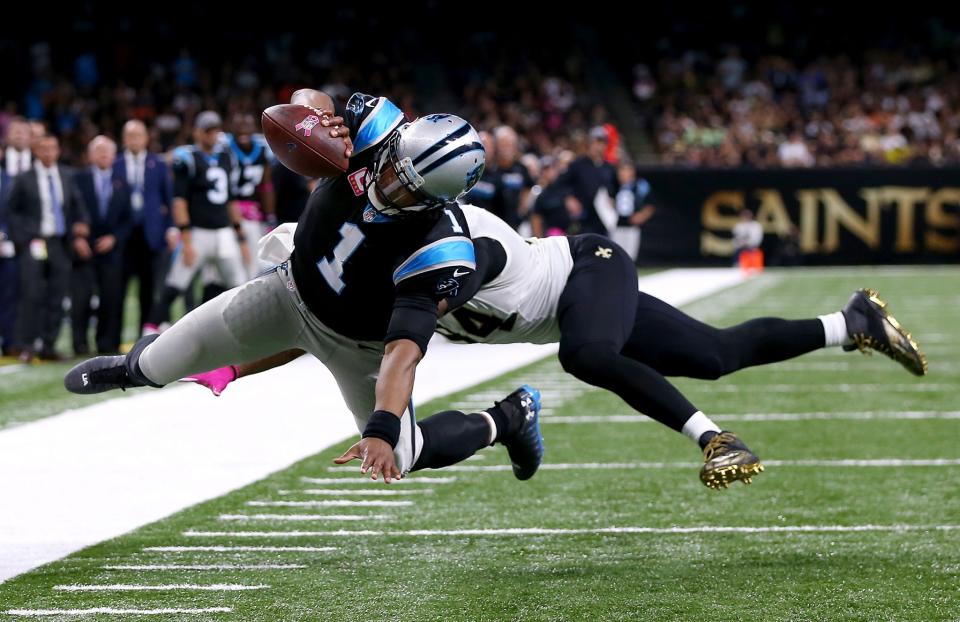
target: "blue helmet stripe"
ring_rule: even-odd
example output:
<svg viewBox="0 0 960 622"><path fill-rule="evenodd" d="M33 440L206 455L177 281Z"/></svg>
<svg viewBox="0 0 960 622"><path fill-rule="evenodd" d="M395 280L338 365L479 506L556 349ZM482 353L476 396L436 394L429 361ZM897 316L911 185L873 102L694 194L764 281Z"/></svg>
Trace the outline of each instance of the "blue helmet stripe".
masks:
<svg viewBox="0 0 960 622"><path fill-rule="evenodd" d="M403 112L386 98L382 98L380 103L371 115L365 120L353 141L354 153L359 153L379 142L392 130L403 121Z"/></svg>
<svg viewBox="0 0 960 622"><path fill-rule="evenodd" d="M481 143L475 142L469 145L462 145L456 149L442 156L431 163L418 172L422 176L427 174L453 159L469 152L478 150L483 151L484 149Z"/></svg>

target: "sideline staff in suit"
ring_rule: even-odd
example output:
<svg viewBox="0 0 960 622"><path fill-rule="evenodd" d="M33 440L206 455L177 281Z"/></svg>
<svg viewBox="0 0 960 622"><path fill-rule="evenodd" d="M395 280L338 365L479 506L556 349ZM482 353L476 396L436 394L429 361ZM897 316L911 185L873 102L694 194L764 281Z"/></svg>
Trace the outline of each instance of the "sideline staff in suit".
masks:
<svg viewBox="0 0 960 622"><path fill-rule="evenodd" d="M42 360L58 360L63 357L53 349L63 318L63 302L71 270L70 249L80 257L89 257L92 253L87 240L89 233L87 214L69 170L58 166L60 147L57 137L49 134L34 139L33 150L36 159L32 169L15 177L8 200L10 236L14 242L19 260L20 286L21 294L16 333L22 361L29 362L37 352ZM40 340L39 352L35 344Z"/></svg>
<svg viewBox="0 0 960 622"><path fill-rule="evenodd" d="M130 191L125 179L115 173L114 164L117 151L116 142L103 135L93 138L88 147L88 159L91 165L77 174L76 182L89 216L90 240L93 256L86 260L77 258L71 283L72 319L74 354L79 355L89 354L88 335L89 322L92 315L91 300L94 289L98 292L99 300L96 340L97 349L100 354L117 354L120 348L122 320L121 280L123 269L123 252L131 227Z"/></svg>

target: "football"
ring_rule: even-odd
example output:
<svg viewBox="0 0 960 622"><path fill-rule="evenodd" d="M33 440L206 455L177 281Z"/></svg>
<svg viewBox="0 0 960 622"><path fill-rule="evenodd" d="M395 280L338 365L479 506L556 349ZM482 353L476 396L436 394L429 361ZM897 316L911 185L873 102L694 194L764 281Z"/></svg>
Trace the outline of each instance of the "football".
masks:
<svg viewBox="0 0 960 622"><path fill-rule="evenodd" d="M302 175L313 178L337 176L345 172L348 166L348 159L344 154L345 146L343 138L330 136L329 128L322 125L319 111L307 106L296 104L279 104L264 110L262 114L262 128L264 137L277 158L288 168Z"/></svg>

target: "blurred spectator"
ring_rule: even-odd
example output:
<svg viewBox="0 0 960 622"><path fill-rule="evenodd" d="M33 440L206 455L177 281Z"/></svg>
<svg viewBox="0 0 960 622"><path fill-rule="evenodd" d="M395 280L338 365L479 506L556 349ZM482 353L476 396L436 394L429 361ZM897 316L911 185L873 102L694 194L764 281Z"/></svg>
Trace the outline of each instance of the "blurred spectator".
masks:
<svg viewBox="0 0 960 622"><path fill-rule="evenodd" d="M15 176L30 169L32 161L32 153L30 147L32 138L30 124L21 117L15 117L9 123L4 144L4 158L3 167L6 174L11 177Z"/></svg>
<svg viewBox="0 0 960 622"><path fill-rule="evenodd" d="M653 216L655 210L654 206L646 202L650 193L650 184L644 179L637 179L636 170L633 164L629 162L622 162L617 169L619 188L615 198L615 205L618 217L617 225L612 235L612 239L626 251L635 262L638 255L641 241L641 226Z"/></svg>
<svg viewBox="0 0 960 622"><path fill-rule="evenodd" d="M496 158L496 149L493 135L490 131L480 130L479 135L485 151L486 164L481 178L467 194L462 199L464 203L474 205L495 213L494 201L497 190L498 172Z"/></svg>
<svg viewBox="0 0 960 622"><path fill-rule="evenodd" d="M123 151L114 164L115 173L120 179L125 180L130 190L131 228L124 251L121 300L125 300L130 281L135 277L138 282L139 315L136 325L140 329L150 316L157 291L157 285L162 278L168 242L168 232L173 224L171 215L172 199L172 179L167 165L163 158L147 150L148 134L146 126L140 120L130 120L123 127ZM176 241L171 239L169 245L171 250Z"/></svg>
<svg viewBox="0 0 960 622"><path fill-rule="evenodd" d="M494 180L495 191L490 210L516 230L521 221L526 220L526 201L530 191L534 184L526 167L519 160L520 154L517 133L508 126L499 126L494 131L496 176Z"/></svg>
<svg viewBox="0 0 960 622"><path fill-rule="evenodd" d="M800 133L794 130L788 140L780 145L778 149L778 157L781 165L788 168L813 166L814 159Z"/></svg>
<svg viewBox="0 0 960 622"><path fill-rule="evenodd" d="M88 335L90 320L94 315L91 302L95 290L99 301L96 311L96 346L99 354L118 354L120 349L122 320L122 283L124 248L132 226L131 188L126 179L115 167L117 147L114 141L102 135L94 138L87 149L90 165L76 174L75 181L88 212L92 257L75 256L71 281L71 310L74 354L80 356L90 354Z"/></svg>
<svg viewBox="0 0 960 622"><path fill-rule="evenodd" d="M748 209L743 209L740 213L740 221L732 229L734 249L734 265L738 264L740 254L745 251L750 251L759 249L763 242L764 234L762 225L756 221L753 212Z"/></svg>
<svg viewBox="0 0 960 622"><path fill-rule="evenodd" d="M577 158L557 182L565 191L564 205L570 219L570 224L567 229L569 234L590 233L609 235L608 229L602 221L597 209L598 193L605 193L608 199L612 199L617 190L616 171L605 159L608 137L608 131L602 126L596 126L590 132L586 153Z"/></svg>
<svg viewBox="0 0 960 622"><path fill-rule="evenodd" d="M536 196L530 219L533 236L540 237L565 235L570 224L570 218L565 206L567 189L556 182L566 170L566 163L558 158L548 157L544 159L540 177L538 183L532 191Z"/></svg>
<svg viewBox="0 0 960 622"><path fill-rule="evenodd" d="M15 350L15 325L17 305L17 296L19 285L14 244L10 238L7 211L7 198L13 178L7 174L5 167L0 166L0 345L2 356L13 356L20 353Z"/></svg>
<svg viewBox="0 0 960 622"><path fill-rule="evenodd" d="M294 172L282 165L278 160L272 164L272 174L276 204L276 215L278 223L291 222L298 222L314 184L310 179Z"/></svg>
<svg viewBox="0 0 960 622"><path fill-rule="evenodd" d="M42 360L58 360L63 357L54 348L63 316L63 301L67 290L71 267L70 250L83 259L93 255L87 240L89 232L86 210L74 183L72 172L57 165L60 152L59 141L55 136L49 135L36 139L33 144L34 165L30 170L16 177L8 197L9 231L17 250L20 275L20 303L17 319L17 346L21 348L20 359L29 363L37 352Z"/></svg>

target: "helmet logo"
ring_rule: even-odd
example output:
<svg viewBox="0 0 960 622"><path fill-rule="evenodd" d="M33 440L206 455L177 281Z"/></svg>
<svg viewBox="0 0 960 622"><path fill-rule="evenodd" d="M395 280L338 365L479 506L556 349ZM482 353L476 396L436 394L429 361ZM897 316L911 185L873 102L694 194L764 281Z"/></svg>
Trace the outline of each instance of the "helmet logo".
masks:
<svg viewBox="0 0 960 622"><path fill-rule="evenodd" d="M295 126L295 130L304 130L304 137L310 137L312 133L313 128L320 124L320 120L318 116L314 115L309 115Z"/></svg>

